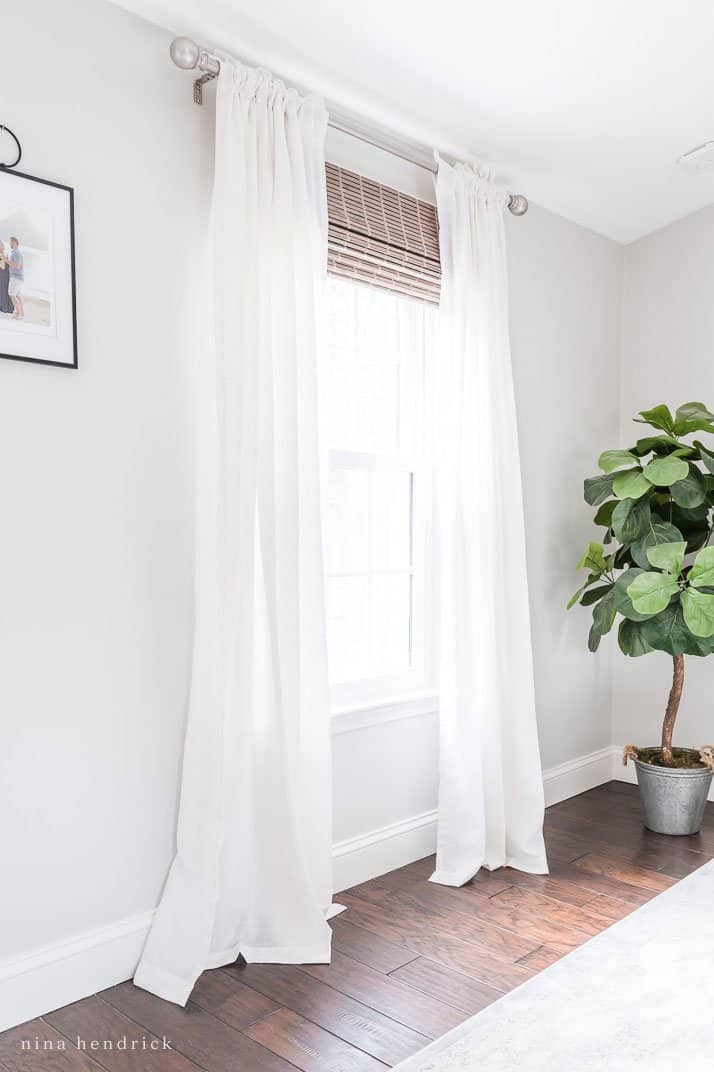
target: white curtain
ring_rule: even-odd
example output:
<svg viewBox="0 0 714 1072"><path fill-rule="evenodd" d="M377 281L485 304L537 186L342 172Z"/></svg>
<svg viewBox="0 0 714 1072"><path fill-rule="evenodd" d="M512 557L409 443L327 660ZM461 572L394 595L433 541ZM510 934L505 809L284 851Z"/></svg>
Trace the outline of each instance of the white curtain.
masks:
<svg viewBox="0 0 714 1072"><path fill-rule="evenodd" d="M202 287L211 316L210 334L198 356L200 403L195 632L192 682L177 840L177 852L135 980L138 986L183 1005L202 969L232 962L240 953L250 962L328 962L330 957L331 809L329 714L324 614L317 395L321 309L326 253L326 203L324 169L325 110L320 101L300 97L267 74L223 61L218 85L215 178L211 223L212 280Z"/></svg>
<svg viewBox="0 0 714 1072"><path fill-rule="evenodd" d="M486 177L463 165L452 167L440 160L437 181L442 271L436 398L436 470L440 588L440 777L437 863L432 881L455 886L464 884L483 866L492 869L505 865L539 874L548 871L542 832L544 804L536 726L523 511L517 428L509 343L506 252L503 216L507 195Z"/></svg>

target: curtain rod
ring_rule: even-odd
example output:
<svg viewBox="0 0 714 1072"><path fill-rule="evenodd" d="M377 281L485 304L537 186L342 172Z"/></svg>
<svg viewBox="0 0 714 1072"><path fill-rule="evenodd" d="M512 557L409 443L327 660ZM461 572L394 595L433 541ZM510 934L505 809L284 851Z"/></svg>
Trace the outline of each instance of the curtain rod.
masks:
<svg viewBox="0 0 714 1072"><path fill-rule="evenodd" d="M396 136L385 130L380 130L359 117L330 106L328 123L335 129L348 134L433 173L437 172L437 165L430 150L416 142ZM187 37L177 37L171 43L170 56L176 66L185 70L196 70L202 73L194 82L194 103L203 104L203 85L219 76L220 70L220 59ZM515 216L523 216L528 210L528 201L524 195L510 193L507 204L509 211Z"/></svg>

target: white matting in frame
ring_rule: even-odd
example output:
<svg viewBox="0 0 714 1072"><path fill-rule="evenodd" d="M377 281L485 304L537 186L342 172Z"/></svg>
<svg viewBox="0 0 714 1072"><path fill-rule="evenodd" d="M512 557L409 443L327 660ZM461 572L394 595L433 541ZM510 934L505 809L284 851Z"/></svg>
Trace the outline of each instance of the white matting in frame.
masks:
<svg viewBox="0 0 714 1072"><path fill-rule="evenodd" d="M73 189L69 187L0 167L0 357L29 362L75 368L77 364Z"/></svg>

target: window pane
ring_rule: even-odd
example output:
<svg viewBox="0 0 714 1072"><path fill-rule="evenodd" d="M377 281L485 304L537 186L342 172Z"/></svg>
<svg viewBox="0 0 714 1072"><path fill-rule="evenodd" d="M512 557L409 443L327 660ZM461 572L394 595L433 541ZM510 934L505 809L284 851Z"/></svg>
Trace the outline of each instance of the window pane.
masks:
<svg viewBox="0 0 714 1072"><path fill-rule="evenodd" d="M327 624L329 669L330 679L333 683L357 680L369 676L369 577L365 575L358 577L329 578L327 596Z"/></svg>
<svg viewBox="0 0 714 1072"><path fill-rule="evenodd" d="M411 663L411 577L407 574L393 575L376 575L372 576L371 607L371 664L370 669L372 674L391 674L409 670Z"/></svg>
<svg viewBox="0 0 714 1072"><path fill-rule="evenodd" d="M369 471L365 469L332 467L329 474L327 555L328 573L365 572L369 569Z"/></svg>
<svg viewBox="0 0 714 1072"><path fill-rule="evenodd" d="M334 449L391 454L397 450L399 430L399 366L394 362L385 361L381 363L349 359L337 355L331 364L329 392L331 400L328 427L329 442Z"/></svg>
<svg viewBox="0 0 714 1072"><path fill-rule="evenodd" d="M331 449L398 455L417 452L423 432L423 382L425 325L434 312L416 301L332 278L328 282L328 305L329 325L328 444Z"/></svg>
<svg viewBox="0 0 714 1072"><path fill-rule="evenodd" d="M371 544L372 548L371 568L377 570L400 568L411 567L411 543L412 509L411 502L412 474L405 470L373 470L370 475Z"/></svg>

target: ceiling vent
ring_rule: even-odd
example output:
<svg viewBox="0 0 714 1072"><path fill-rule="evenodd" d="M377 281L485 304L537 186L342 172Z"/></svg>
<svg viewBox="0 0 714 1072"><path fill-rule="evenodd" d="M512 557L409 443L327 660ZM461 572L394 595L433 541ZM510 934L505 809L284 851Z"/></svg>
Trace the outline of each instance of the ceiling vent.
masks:
<svg viewBox="0 0 714 1072"><path fill-rule="evenodd" d="M685 172L689 174L697 174L714 168L714 141L709 141L692 149L678 158L676 162L679 167Z"/></svg>

